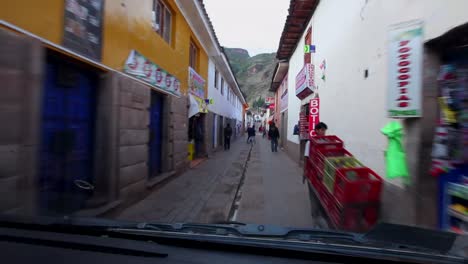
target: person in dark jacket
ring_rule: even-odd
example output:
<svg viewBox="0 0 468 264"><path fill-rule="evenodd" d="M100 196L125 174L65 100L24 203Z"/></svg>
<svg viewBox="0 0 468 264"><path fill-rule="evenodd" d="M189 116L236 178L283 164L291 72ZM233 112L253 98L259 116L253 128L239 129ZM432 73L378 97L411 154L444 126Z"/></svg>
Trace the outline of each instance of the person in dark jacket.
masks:
<svg viewBox="0 0 468 264"><path fill-rule="evenodd" d="M232 134L232 129L229 123L228 123L224 129L224 148L225 150L229 150L230 148L230 142Z"/></svg>
<svg viewBox="0 0 468 264"><path fill-rule="evenodd" d="M271 146L272 152L277 152L278 142L278 140L280 136L279 131L274 122L273 121L270 125L270 128L268 132L268 135L271 141Z"/></svg>
<svg viewBox="0 0 468 264"><path fill-rule="evenodd" d="M255 132L255 127L253 124L253 126L248 128L247 132L248 134L247 143L249 143L249 141L251 138L254 144L255 142L255 138L256 130Z"/></svg>

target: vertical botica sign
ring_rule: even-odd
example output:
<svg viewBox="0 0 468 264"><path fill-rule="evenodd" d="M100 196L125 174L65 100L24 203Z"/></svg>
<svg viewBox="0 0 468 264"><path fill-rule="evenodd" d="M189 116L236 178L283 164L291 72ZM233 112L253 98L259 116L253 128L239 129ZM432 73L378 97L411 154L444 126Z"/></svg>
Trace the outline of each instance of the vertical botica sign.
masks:
<svg viewBox="0 0 468 264"><path fill-rule="evenodd" d="M389 53L388 51L389 61L388 90L387 103L388 117L401 118L420 117L422 115L421 110L421 104L422 96L421 92L422 82L423 44L423 22L416 20L391 26L389 33Z"/></svg>
<svg viewBox="0 0 468 264"><path fill-rule="evenodd" d="M103 16L104 0L65 0L64 27L63 45L68 48L80 54L97 61L101 61L102 37L102 30Z"/></svg>
<svg viewBox="0 0 468 264"><path fill-rule="evenodd" d="M311 99L309 105L309 136L312 137L316 136L315 130L315 126L320 122L320 103L319 98L313 98L315 99Z"/></svg>

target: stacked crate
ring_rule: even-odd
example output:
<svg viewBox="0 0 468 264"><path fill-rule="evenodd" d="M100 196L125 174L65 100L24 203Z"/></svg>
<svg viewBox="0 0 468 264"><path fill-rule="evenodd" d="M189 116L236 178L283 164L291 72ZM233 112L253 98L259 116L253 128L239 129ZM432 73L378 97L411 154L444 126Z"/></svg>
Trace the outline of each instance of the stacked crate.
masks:
<svg viewBox="0 0 468 264"><path fill-rule="evenodd" d="M344 148L342 140L335 136L317 136L310 139L310 150L309 157L305 162L305 173L321 202L331 222L336 228L351 231L366 231L376 224L378 219L380 201L380 197L382 186L382 178L370 169L366 167L360 162L348 151Z"/></svg>

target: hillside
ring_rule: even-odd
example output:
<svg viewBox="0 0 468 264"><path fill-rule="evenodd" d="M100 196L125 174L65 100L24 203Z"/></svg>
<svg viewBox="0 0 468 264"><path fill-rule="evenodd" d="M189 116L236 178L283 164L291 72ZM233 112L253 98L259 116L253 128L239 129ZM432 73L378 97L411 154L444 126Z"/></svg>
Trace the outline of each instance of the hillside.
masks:
<svg viewBox="0 0 468 264"><path fill-rule="evenodd" d="M251 57L246 50L238 48L225 48L226 54L231 64L242 91L243 91L250 106L252 106L254 101L258 100L260 98L265 98L268 96L272 96L272 93L267 90L269 90L273 73L277 60L275 59L277 53L261 54Z"/></svg>

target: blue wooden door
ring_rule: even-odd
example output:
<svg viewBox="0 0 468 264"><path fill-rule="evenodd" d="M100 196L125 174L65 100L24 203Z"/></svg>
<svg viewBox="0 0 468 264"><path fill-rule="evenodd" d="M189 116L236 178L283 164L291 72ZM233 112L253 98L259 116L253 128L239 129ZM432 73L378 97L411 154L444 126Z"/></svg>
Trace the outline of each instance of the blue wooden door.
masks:
<svg viewBox="0 0 468 264"><path fill-rule="evenodd" d="M149 178L155 177L161 174L162 170L162 138L163 104L163 96L153 91L151 95L150 120L150 132L149 155Z"/></svg>
<svg viewBox="0 0 468 264"><path fill-rule="evenodd" d="M71 65L64 65L51 59L47 65L46 77L44 83L42 122L42 133L40 153L39 193L40 207L45 214L58 214L69 213L83 208L85 202L91 193L87 190L80 188L76 184L78 180L93 184L93 147L94 113L95 103L94 90L96 86L96 78L89 72Z"/></svg>

